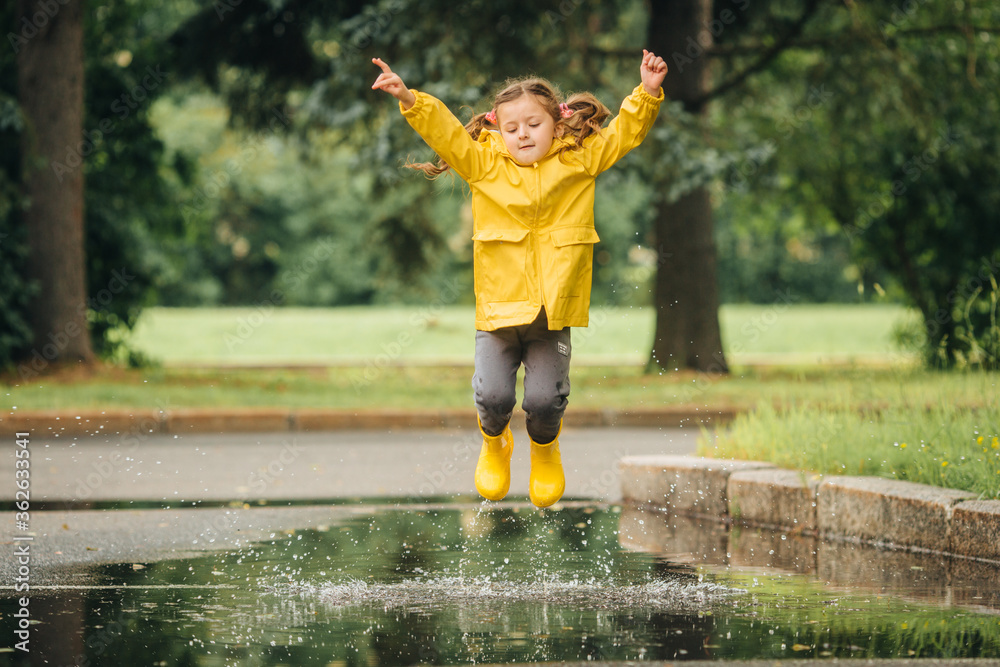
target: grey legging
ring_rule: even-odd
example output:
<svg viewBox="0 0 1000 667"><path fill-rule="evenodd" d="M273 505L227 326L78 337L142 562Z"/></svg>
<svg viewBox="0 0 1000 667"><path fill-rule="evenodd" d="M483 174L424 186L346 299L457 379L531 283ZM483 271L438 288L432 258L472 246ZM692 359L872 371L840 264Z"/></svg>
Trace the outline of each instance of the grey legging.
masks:
<svg viewBox="0 0 1000 667"><path fill-rule="evenodd" d="M510 420L516 400L515 389L517 372L522 362L525 367L524 392L522 407L526 414L526 430L533 441L540 444L551 442L558 434L570 390L569 371L571 352L570 327L553 331L549 330L544 308L532 324L501 328L490 332L476 331L475 372L472 382L476 404L484 431L489 435L499 435Z"/></svg>

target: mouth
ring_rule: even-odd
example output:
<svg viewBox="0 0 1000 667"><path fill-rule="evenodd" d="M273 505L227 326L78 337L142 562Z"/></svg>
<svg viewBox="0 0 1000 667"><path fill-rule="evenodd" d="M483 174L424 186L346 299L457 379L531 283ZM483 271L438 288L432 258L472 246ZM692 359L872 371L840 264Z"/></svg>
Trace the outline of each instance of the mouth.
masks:
<svg viewBox="0 0 1000 667"><path fill-rule="evenodd" d="M520 148L518 149L522 151L531 149L535 147L535 145L531 144L533 145L525 145L518 147Z"/></svg>

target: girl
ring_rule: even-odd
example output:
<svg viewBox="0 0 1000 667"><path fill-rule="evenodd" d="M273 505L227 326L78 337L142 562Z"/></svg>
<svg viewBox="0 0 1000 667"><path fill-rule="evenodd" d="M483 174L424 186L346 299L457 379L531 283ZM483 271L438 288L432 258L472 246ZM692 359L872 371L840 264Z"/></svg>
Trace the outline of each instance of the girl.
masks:
<svg viewBox="0 0 1000 667"><path fill-rule="evenodd" d="M514 80L498 93L490 112L477 114L465 127L441 102L429 94L409 89L382 59L372 59L383 70L371 88L383 90L398 99L402 115L440 157L438 164L407 164L434 177L451 168L469 184L474 221L474 275L476 302L476 343L473 385L483 443L474 478L478 492L489 500L502 500L509 488L513 442L509 424L516 401L515 380L521 363L525 366L523 406L530 443L529 495L534 506L546 507L561 499L565 485L558 440L569 393L570 327L588 326L593 247L599 240L594 224L595 177L641 143L656 117L663 95L660 87L668 69L663 59L644 49L640 69L642 83L623 101L619 115L605 129L601 127L611 112L590 93L574 94L562 103L550 83L540 79Z"/></svg>

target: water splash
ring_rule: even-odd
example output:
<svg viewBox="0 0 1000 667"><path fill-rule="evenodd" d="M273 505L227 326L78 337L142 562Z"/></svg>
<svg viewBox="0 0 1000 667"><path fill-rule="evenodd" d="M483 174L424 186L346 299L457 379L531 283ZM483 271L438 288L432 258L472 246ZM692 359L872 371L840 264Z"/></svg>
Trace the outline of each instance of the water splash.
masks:
<svg viewBox="0 0 1000 667"><path fill-rule="evenodd" d="M722 603L745 590L684 577L665 579L625 585L592 579L588 580L547 578L528 582L519 582L485 575L476 577L442 576L412 579L393 583L372 583L356 580L339 583L296 582L291 581L265 587L265 591L283 596L294 595L304 600L318 601L335 608L376 603L386 609L425 608L430 605L501 603L537 603L593 609L615 609L641 607L679 611L702 611Z"/></svg>

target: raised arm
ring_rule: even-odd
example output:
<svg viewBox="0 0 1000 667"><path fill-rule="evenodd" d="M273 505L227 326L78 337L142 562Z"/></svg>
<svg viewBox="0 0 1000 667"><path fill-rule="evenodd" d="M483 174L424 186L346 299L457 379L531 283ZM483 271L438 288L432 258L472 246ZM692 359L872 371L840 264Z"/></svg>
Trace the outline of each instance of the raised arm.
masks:
<svg viewBox="0 0 1000 667"><path fill-rule="evenodd" d="M488 158L482 145L474 140L463 125L440 100L428 94L406 88L401 79L380 59L374 57L373 62L383 70L371 88L383 90L399 100L401 110L407 121L433 150L460 176L469 183L475 180L485 171Z"/></svg>
<svg viewBox="0 0 1000 667"><path fill-rule="evenodd" d="M667 66L663 59L644 49L640 67L641 83L622 103L620 112L600 134L596 135L587 147L588 170L595 175L609 168L642 142L656 118L660 104L664 98L661 85L667 71Z"/></svg>

